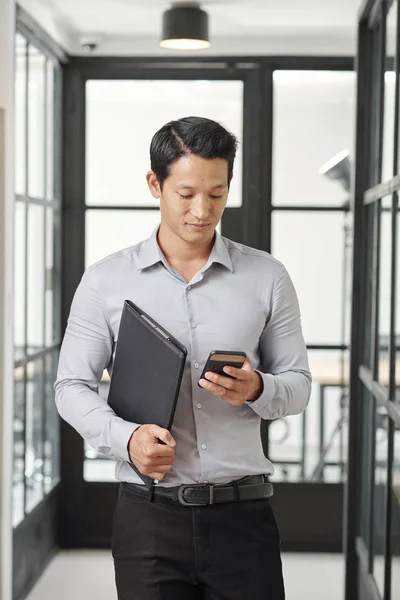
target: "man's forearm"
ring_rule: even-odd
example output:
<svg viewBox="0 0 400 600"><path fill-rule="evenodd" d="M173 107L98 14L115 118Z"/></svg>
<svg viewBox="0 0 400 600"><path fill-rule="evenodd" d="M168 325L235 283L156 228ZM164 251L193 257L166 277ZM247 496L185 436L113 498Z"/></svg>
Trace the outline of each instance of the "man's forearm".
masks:
<svg viewBox="0 0 400 600"><path fill-rule="evenodd" d="M97 451L112 459L129 461L128 442L133 432L139 424L130 423L118 417L101 397L87 385L81 382L59 378L55 384L57 409L61 417L67 422Z"/></svg>

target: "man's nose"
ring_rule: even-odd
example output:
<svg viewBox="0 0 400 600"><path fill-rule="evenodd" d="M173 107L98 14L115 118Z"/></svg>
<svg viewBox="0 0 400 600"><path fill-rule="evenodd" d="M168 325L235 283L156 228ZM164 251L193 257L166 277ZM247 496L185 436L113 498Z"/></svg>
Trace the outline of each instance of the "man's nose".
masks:
<svg viewBox="0 0 400 600"><path fill-rule="evenodd" d="M203 196L199 196L195 198L192 202L191 211L194 216L200 220L204 219L209 215L210 209L210 202L208 198Z"/></svg>

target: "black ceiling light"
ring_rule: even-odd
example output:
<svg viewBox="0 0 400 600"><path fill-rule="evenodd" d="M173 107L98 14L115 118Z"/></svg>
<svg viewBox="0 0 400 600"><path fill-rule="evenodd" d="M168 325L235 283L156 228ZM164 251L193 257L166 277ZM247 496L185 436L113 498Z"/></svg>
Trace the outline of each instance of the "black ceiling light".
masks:
<svg viewBox="0 0 400 600"><path fill-rule="evenodd" d="M208 14L200 8L200 4L191 2L193 3L181 3L174 5L164 13L163 18L162 39L160 44L163 48L185 50L191 50L204 49L210 47L208 28Z"/></svg>

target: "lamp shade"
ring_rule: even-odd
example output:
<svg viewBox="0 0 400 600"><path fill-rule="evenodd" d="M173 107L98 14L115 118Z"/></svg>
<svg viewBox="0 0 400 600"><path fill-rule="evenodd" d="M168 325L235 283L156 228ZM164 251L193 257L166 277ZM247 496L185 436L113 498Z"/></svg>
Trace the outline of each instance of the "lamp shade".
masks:
<svg viewBox="0 0 400 600"><path fill-rule="evenodd" d="M343 150L326 162L320 169L320 174L324 175L333 180L339 181L347 192L349 192L351 188L351 165L349 157L349 150Z"/></svg>
<svg viewBox="0 0 400 600"><path fill-rule="evenodd" d="M201 49L210 47L208 28L208 14L196 5L183 6L179 5L172 8L164 12L163 19L162 38L160 44L163 48L190 50Z"/></svg>

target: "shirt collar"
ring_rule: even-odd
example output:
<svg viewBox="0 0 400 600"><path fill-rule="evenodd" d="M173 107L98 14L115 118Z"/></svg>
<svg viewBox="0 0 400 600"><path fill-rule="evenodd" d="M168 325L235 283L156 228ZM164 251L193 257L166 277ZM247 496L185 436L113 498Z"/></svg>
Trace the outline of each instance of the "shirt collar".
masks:
<svg viewBox="0 0 400 600"><path fill-rule="evenodd" d="M140 253L137 270L142 270L161 262L167 267L166 260L158 244L157 237L159 226L159 224L149 238L144 243L144 245ZM213 263L218 263L226 267L231 272L233 272L233 267L230 255L223 239L220 234L216 232L215 242L207 264L208 267Z"/></svg>
<svg viewBox="0 0 400 600"><path fill-rule="evenodd" d="M215 241L209 260L207 264L218 263L224 266L232 273L233 271L233 266L231 258L228 250L223 239L220 234L216 231Z"/></svg>
<svg viewBox="0 0 400 600"><path fill-rule="evenodd" d="M153 232L149 238L145 241L142 249L139 256L138 265L138 269L136 270L141 270L147 268L165 260L163 256L160 248L157 241L157 236L159 225L158 225Z"/></svg>

